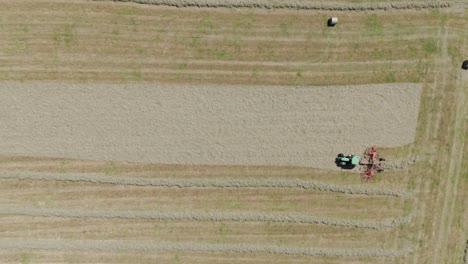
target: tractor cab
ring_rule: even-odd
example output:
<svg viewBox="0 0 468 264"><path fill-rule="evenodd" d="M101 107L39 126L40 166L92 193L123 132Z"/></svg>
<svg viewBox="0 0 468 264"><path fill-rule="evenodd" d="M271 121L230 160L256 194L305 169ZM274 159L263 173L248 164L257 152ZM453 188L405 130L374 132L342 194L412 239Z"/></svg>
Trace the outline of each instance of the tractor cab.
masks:
<svg viewBox="0 0 468 264"><path fill-rule="evenodd" d="M356 155L349 155L342 153L340 153L335 160L335 164L339 167L343 169L353 169L355 166L359 165L360 157Z"/></svg>

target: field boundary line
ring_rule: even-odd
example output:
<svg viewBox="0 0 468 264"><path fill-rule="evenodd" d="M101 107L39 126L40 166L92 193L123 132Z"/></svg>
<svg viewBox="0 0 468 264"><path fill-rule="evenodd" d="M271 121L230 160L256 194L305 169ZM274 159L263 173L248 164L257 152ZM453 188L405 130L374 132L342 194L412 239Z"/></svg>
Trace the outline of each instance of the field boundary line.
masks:
<svg viewBox="0 0 468 264"><path fill-rule="evenodd" d="M354 11L377 10L404 9L440 8L452 7L456 5L463 5L463 2L443 1L415 2L372 3L354 3L350 4L340 3L324 3L295 1L267 0L183 0L112 0L115 2L130 2L142 4L179 7L222 8L251 8L274 9L288 9L311 10ZM109 1L107 0L93 0L96 1Z"/></svg>
<svg viewBox="0 0 468 264"><path fill-rule="evenodd" d="M278 188L301 189L334 192L349 194L380 195L385 196L408 197L413 195L405 191L371 187L347 185L338 185L314 181L298 180L272 179L259 180L257 179L239 179L229 178L205 179L201 178L191 179L171 179L167 178L155 179L150 179L130 177L112 176L99 175L95 174L71 173L48 173L17 171L0 171L0 179L32 180L53 181L83 182L103 184L146 186L163 187L196 188Z"/></svg>
<svg viewBox="0 0 468 264"><path fill-rule="evenodd" d="M48 240L44 239L36 240L0 239L0 249L44 250L65 251L71 250L74 251L134 251L151 252L174 251L224 252L237 253L261 253L281 255L312 256L351 257L397 257L409 254L412 251L406 250L388 249L355 248L357 249L339 248L335 249L317 248L288 247L282 246L250 244L217 244L198 242L200 241L175 243L163 242L144 243L132 241L114 241L92 240Z"/></svg>
<svg viewBox="0 0 468 264"><path fill-rule="evenodd" d="M234 213L226 212L173 212L151 211L88 211L76 209L61 209L39 208L0 208L0 216L15 215L38 217L86 218L111 219L119 218L117 219L178 220L203 221L226 221L249 222L274 222L329 225L338 227L376 229L395 228L407 224L411 221L411 217L404 217L393 219L385 219L381 221L355 220L343 218L317 217L305 215L285 214L272 214L239 212Z"/></svg>

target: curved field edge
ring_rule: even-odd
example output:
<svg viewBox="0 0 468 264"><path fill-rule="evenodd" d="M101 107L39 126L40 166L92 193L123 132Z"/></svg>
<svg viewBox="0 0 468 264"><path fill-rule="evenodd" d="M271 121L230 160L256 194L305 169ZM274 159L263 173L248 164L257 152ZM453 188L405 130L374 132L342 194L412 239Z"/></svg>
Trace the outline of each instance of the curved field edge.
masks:
<svg viewBox="0 0 468 264"><path fill-rule="evenodd" d="M103 184L146 186L162 187L196 188L278 188L303 189L351 194L377 195L403 197L408 197L413 195L409 192L398 190L394 190L383 188L376 188L361 186L338 185L314 181L296 180L287 180L273 179L267 180L222 178L224 179L147 179L131 177L112 177L89 174L69 173L65 174L57 173L42 173L30 172L8 171L0 171L0 179L31 180L54 181L83 182Z"/></svg>
<svg viewBox="0 0 468 264"><path fill-rule="evenodd" d="M175 212L141 211L88 211L78 210L34 208L0 208L0 216L13 215L40 217L86 218L113 219L111 218L130 219L170 220L210 221L227 221L250 222L279 222L288 223L319 224L350 228L361 228L374 229L395 228L410 222L411 217L405 217L394 219L386 219L382 221L353 220L349 219L333 218L317 217L305 215L283 214L245 213L209 212Z"/></svg>
<svg viewBox="0 0 468 264"><path fill-rule="evenodd" d="M168 0L113 0L116 2L132 2L140 4L144 4L165 6L186 7L199 7L218 8L222 7L227 8L253 8L276 9L291 9L314 10L332 10L336 11L371 10L407 9L436 8L444 8L451 7L457 3L446 1L412 2L384 3L353 3L349 4L339 3L322 3L302 1L258 0L184 0L180 1ZM104 1L102 0L94 0L97 1Z"/></svg>
<svg viewBox="0 0 468 264"><path fill-rule="evenodd" d="M178 251L190 251L211 252L220 253L224 252L239 253L259 253L285 255L308 256L348 257L395 257L404 256L410 253L410 250L385 249L377 249L365 248L349 249L345 248L339 249L309 248L273 246L269 245L241 244L216 244L195 242L177 243L141 243L137 242L82 240L81 241L73 240L30 240L0 239L0 249L46 250L63 251L67 250L78 251L137 251L150 253L151 252Z"/></svg>

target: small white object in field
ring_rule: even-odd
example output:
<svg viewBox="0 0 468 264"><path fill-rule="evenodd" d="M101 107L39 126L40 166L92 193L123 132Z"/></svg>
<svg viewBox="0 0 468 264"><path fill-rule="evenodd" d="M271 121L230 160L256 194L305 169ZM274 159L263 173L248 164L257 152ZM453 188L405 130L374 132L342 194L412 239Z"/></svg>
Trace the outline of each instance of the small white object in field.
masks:
<svg viewBox="0 0 468 264"><path fill-rule="evenodd" d="M336 17L330 17L327 23L328 26L330 27L334 27L338 22L338 18Z"/></svg>

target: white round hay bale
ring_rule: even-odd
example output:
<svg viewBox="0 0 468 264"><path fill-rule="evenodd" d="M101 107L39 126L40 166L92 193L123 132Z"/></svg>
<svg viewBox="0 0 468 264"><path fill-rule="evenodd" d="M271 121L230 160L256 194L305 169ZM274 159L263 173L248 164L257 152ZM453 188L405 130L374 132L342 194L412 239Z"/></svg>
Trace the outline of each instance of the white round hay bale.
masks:
<svg viewBox="0 0 468 264"><path fill-rule="evenodd" d="M338 22L338 18L336 17L330 17L327 24L328 24L329 27L334 27Z"/></svg>

